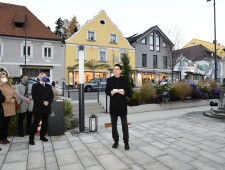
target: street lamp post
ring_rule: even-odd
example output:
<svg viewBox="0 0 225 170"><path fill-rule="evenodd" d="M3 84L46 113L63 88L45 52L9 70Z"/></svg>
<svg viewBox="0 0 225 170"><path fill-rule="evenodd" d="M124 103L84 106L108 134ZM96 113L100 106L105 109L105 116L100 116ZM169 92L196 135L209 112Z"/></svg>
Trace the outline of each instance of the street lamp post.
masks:
<svg viewBox="0 0 225 170"><path fill-rule="evenodd" d="M214 2L213 1L214 11L214 42L213 40L214 46L214 52L215 66L215 71L214 78L216 82L217 80L217 51L216 46L217 42L216 37L216 5L215 0L213 0ZM207 0L207 2L211 1L212 0Z"/></svg>
<svg viewBox="0 0 225 170"><path fill-rule="evenodd" d="M27 73L26 72L26 68L27 62L26 64L27 52L27 27L26 29L27 25L27 19L25 15L25 22L24 26L25 32L25 37L24 42L25 40L24 54L24 73L22 73L26 75Z"/></svg>
<svg viewBox="0 0 225 170"><path fill-rule="evenodd" d="M79 46L78 54L79 60L79 86L78 84L79 88L79 130L80 132L84 132L85 130L85 123L84 119L85 121L84 114L85 116L84 109L84 46Z"/></svg>

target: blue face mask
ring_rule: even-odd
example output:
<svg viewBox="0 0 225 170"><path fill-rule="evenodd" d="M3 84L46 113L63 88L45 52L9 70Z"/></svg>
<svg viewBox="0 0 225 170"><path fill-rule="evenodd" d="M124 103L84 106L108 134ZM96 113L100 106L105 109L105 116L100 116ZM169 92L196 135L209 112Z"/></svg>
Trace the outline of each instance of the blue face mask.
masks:
<svg viewBox="0 0 225 170"><path fill-rule="evenodd" d="M47 82L47 77L43 77L42 80L43 82Z"/></svg>

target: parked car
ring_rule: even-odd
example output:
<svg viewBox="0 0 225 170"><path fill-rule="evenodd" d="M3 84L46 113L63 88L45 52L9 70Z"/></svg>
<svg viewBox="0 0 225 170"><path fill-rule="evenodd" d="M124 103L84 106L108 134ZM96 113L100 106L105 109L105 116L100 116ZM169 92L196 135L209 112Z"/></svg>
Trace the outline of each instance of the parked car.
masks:
<svg viewBox="0 0 225 170"><path fill-rule="evenodd" d="M86 83L84 83L84 91L88 92L96 90L99 88L99 90L104 90L106 87L106 83L107 79L105 78L97 78L93 79ZM99 81L99 86L98 84Z"/></svg>

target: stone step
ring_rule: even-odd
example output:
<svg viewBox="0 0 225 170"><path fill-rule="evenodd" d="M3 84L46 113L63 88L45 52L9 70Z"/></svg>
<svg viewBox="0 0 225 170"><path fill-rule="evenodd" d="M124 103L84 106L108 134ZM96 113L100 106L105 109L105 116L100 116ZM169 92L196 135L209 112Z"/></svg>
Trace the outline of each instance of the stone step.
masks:
<svg viewBox="0 0 225 170"><path fill-rule="evenodd" d="M92 110L88 109L86 110L85 108L85 114L91 114L89 115L94 114L101 113L105 113L105 109L98 109ZM76 110L74 111L73 112L74 115L79 115L79 110Z"/></svg>
<svg viewBox="0 0 225 170"><path fill-rule="evenodd" d="M96 102L92 102L90 103L91 102L87 103L84 104L85 114L92 114L101 113L105 113L105 109L104 108L100 103ZM79 103L72 103L73 109L72 108L73 115L79 115Z"/></svg>

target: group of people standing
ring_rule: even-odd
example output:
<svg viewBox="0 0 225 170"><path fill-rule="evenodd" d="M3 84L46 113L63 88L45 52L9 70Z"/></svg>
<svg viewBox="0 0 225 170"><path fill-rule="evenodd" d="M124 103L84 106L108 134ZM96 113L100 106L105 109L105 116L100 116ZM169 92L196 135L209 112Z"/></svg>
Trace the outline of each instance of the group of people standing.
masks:
<svg viewBox="0 0 225 170"><path fill-rule="evenodd" d="M11 142L7 139L8 133L8 129L11 116L14 116L16 113L15 106L15 102L17 102L21 105L17 111L18 115L18 135L22 137L24 136L24 129L23 124L25 116L27 123L26 130L26 134L29 134L29 145L35 145L34 138L40 120L42 120L42 126L40 134L40 140L47 142L48 140L45 136L47 131L49 114L51 114L51 104L53 100L53 94L52 87L46 83L47 78L45 73L39 73L39 82L33 85L30 93L27 81L27 75L21 75L21 83L17 87L15 91L7 81L7 77L5 73L0 73L0 144L7 144ZM119 136L117 128L118 117L120 117L122 126L124 146L125 151L130 149L129 142L129 136L127 118L127 106L126 97L130 95L130 92L128 86L128 81L125 77L121 75L122 70L122 66L119 64L114 64L113 70L114 76L107 79L106 92L107 95L110 96L110 112L112 128L112 136L114 141L113 148L117 148L119 144Z"/></svg>
<svg viewBox="0 0 225 170"><path fill-rule="evenodd" d="M25 75L21 75L20 80L21 78L21 83L17 85L15 90L8 82L8 78L6 73L0 71L0 143L4 145L4 144L8 144L11 142L7 138L8 134L10 119L13 116L18 115L18 135L23 138L25 134L31 135L29 137L29 145L35 145L34 138L35 134L37 130L40 120L42 120L42 126L40 134L40 140L46 142L49 140L45 136L47 131L49 114L51 114L51 104L54 97L51 85L47 84L47 78L45 73L43 72L39 74L39 82L32 85L32 89L28 82L28 77ZM24 120L26 116L26 131L24 131ZM20 107L16 111L16 101Z"/></svg>

